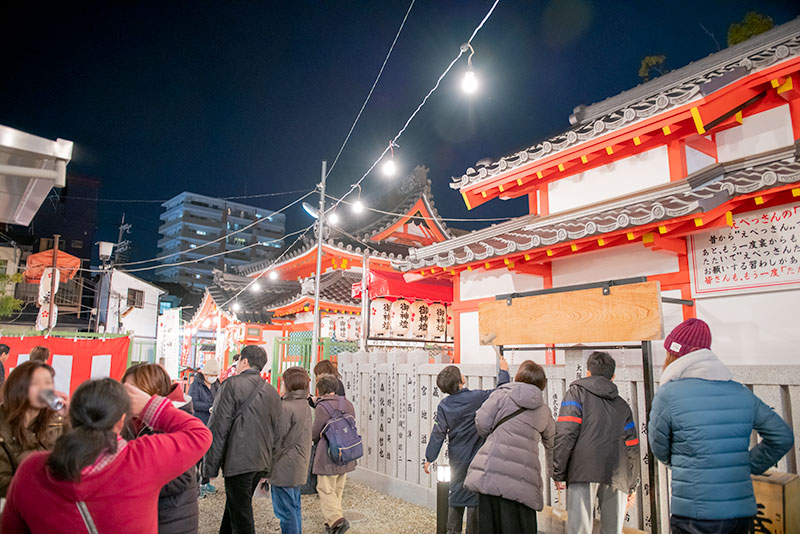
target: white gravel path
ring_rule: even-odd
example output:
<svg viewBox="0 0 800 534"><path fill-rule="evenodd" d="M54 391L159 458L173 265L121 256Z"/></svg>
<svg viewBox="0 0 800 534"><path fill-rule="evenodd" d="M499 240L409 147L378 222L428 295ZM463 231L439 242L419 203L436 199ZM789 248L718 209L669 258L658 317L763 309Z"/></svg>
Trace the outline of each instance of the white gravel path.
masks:
<svg viewBox="0 0 800 534"><path fill-rule="evenodd" d="M435 532L435 512L380 493L363 485L348 481L344 491L344 504L345 514L352 526L348 533L357 534L425 534ZM224 509L224 487L222 479L211 481L218 489L218 493L200 500L200 534L217 534ZM302 496L303 520L303 534L323 534L323 522L317 495ZM273 514L271 500L267 498L254 499L254 514L257 533L280 533L279 523Z"/></svg>

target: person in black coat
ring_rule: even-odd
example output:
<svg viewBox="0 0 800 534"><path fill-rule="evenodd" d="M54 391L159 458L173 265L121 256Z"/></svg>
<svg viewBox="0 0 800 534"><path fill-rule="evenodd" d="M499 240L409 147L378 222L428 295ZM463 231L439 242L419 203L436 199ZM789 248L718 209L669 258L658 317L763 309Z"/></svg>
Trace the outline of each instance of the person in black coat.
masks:
<svg viewBox="0 0 800 534"><path fill-rule="evenodd" d="M158 534L197 534L199 526L198 491L197 470L194 466L161 488L158 503ZM141 364L129 368L123 376L121 381L135 386L149 394L166 397L176 407L191 415L193 411L191 398L186 398L178 384L172 384L168 374L161 366L154 364ZM157 432L137 419L130 419L123 428L122 437L128 441Z"/></svg>
<svg viewBox="0 0 800 534"><path fill-rule="evenodd" d="M194 415L203 421L208 427L211 409L220 386L219 376L220 372L220 366L218 361L213 358L209 358L204 364L201 371L196 373L193 381L188 390L188 394L192 400L194 411ZM210 494L216 494L217 488L210 483L210 479L205 477L201 477L200 484L200 497L203 498ZM202 469L202 459L198 464L198 469Z"/></svg>
<svg viewBox="0 0 800 534"><path fill-rule="evenodd" d="M189 388L188 393L192 400L194 415L200 419L207 425L209 421L211 409L220 386L219 378L220 366L216 359L211 358L204 363L202 370L197 372L192 383Z"/></svg>

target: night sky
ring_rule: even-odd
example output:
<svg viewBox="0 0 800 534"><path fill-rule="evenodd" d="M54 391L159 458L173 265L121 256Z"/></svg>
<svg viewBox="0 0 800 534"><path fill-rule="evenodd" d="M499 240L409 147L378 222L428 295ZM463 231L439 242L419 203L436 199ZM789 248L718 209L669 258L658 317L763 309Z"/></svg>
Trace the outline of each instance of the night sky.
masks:
<svg viewBox="0 0 800 534"><path fill-rule="evenodd" d="M11 3L4 6L0 84L0 123L48 138L65 138L75 142L74 158L67 171L101 179L103 199L166 199L186 189L215 197L311 189L319 179L321 159L333 160L380 67L410 2L330 1L309 2L197 2ZM429 166L437 208L445 217L495 217L525 214L527 207L523 201L493 201L469 213L448 183L482 158L506 155L568 128L568 117L575 105L594 103L636 85L642 56L664 53L669 68L678 68L718 50L703 26L725 47L728 26L754 9L782 24L800 15L800 2L741 0L660 2L523 1L502 0L475 41L474 67L482 83L479 94L467 97L458 89L467 58L458 64L401 139L395 157L406 172L418 164ZM329 181L329 188L340 194L367 170L427 92L491 5L489 0L417 0L376 91ZM98 214L98 238L116 238L116 227L123 210L134 226L134 260L155 256L160 205L102 202ZM310 219L299 209L288 212L288 231L305 227ZM254 200L250 203L275 210L299 195ZM387 179L376 171L365 181L364 196L369 204L370 184ZM449 223L469 230L487 223Z"/></svg>

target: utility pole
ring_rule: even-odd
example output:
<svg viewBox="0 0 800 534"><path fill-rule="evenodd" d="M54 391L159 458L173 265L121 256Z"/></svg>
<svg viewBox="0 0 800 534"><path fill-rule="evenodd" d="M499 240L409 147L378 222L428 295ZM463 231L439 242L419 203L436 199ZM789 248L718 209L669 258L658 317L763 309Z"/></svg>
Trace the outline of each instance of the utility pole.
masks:
<svg viewBox="0 0 800 534"><path fill-rule="evenodd" d="M57 288L56 279L58 267L57 261L60 242L60 235L55 233L54 240L53 257L51 279L51 286L49 302L48 325L48 331L51 331L54 326L53 316L54 308L55 296Z"/></svg>
<svg viewBox="0 0 800 534"><path fill-rule="evenodd" d="M321 314L319 305L320 297L321 266L322 262L323 236L325 212L325 198L327 167L327 162L323 159L321 171L320 194L319 210L317 221L317 245L316 268L314 299L313 324L310 369L311 387L315 385L314 368L318 354L318 347L319 339Z"/></svg>
<svg viewBox="0 0 800 534"><path fill-rule="evenodd" d="M115 248L114 264L125 263L121 261L121 255L128 252L131 242L130 240L123 240L123 236L130 233L132 226L130 223L125 223L125 214L123 212L120 226L119 227L118 239Z"/></svg>

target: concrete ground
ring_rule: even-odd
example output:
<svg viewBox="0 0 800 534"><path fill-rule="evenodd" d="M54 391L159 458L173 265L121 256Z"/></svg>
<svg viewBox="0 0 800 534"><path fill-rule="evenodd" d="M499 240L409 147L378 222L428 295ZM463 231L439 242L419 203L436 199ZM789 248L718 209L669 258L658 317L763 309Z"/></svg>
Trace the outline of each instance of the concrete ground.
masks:
<svg viewBox="0 0 800 534"><path fill-rule="evenodd" d="M358 483L348 481L345 487L343 500L345 515L351 523L351 529L347 532L355 534L415 534L435 532L435 512L426 508L410 504L402 500L387 496ZM222 478L211 482L218 488L218 493L199 500L200 518L199 534L214 534L218 532L224 509L225 498ZM271 498L257 498L253 500L256 533L280 533L279 523L273 514ZM303 534L321 534L325 531L317 495L302 496L303 522Z"/></svg>

